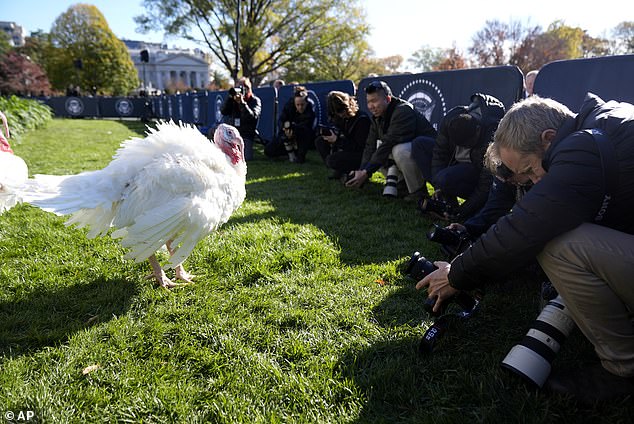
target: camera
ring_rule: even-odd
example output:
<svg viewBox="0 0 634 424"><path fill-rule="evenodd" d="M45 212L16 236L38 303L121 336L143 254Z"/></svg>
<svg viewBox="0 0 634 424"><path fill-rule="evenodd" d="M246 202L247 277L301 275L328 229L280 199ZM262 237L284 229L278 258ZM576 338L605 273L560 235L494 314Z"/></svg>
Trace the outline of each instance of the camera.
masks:
<svg viewBox="0 0 634 424"><path fill-rule="evenodd" d="M471 245L471 238L467 232L443 227L437 224L433 224L431 228L427 233L427 239L441 244L441 249L445 255L452 258L463 252L468 247Z"/></svg>
<svg viewBox="0 0 634 424"><path fill-rule="evenodd" d="M456 207L444 199L423 198L419 201L418 208L422 213L429 213L435 216L439 219L447 220L445 213L451 217L457 215Z"/></svg>
<svg viewBox="0 0 634 424"><path fill-rule="evenodd" d="M233 87L229 89L229 95L233 97L234 97L237 95L241 95L243 94L243 90L242 87L238 86L237 87Z"/></svg>
<svg viewBox="0 0 634 424"><path fill-rule="evenodd" d="M541 388L547 379L551 371L551 363L560 349L561 345L576 326L570 315L560 295L545 306L521 342L511 349L502 362L502 367L516 373L527 381Z"/></svg>
<svg viewBox="0 0 634 424"><path fill-rule="evenodd" d="M386 197L392 197L396 198L398 195L398 185L399 177L401 177L401 172L395 164L391 163L387 169L387 173L385 179L385 185L382 194Z"/></svg>
<svg viewBox="0 0 634 424"><path fill-rule="evenodd" d="M443 244L453 245L457 245L461 240L464 236L464 232L444 227L437 224L433 224L432 228L427 232L427 238L431 241Z"/></svg>
<svg viewBox="0 0 634 424"><path fill-rule="evenodd" d="M420 254L420 252L416 251L412 255L404 270L404 273L411 278L416 281L420 281L426 276L438 268L430 261Z"/></svg>
<svg viewBox="0 0 634 424"><path fill-rule="evenodd" d="M319 134L323 136L330 136L334 134L335 136L337 133L337 129L334 127L322 125L319 125Z"/></svg>

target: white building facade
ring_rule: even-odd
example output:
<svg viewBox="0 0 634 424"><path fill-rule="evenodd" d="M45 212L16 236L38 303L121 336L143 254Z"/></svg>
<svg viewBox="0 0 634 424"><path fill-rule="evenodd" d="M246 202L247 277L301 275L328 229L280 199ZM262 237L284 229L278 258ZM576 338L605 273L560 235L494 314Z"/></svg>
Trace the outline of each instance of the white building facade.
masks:
<svg viewBox="0 0 634 424"><path fill-rule="evenodd" d="M203 89L207 87L210 81L210 67L200 50L176 49L168 49L166 45L157 43L150 43L128 40L122 40L126 45L138 73L139 78L146 90L151 93L157 90L164 92L166 88L182 85L196 89ZM148 62L142 62L140 53L144 50L148 50Z"/></svg>
<svg viewBox="0 0 634 424"><path fill-rule="evenodd" d="M24 30L22 26L19 25L14 22L4 21L0 21L0 30L5 31L9 38L9 43L14 47L19 47L24 46L25 42Z"/></svg>

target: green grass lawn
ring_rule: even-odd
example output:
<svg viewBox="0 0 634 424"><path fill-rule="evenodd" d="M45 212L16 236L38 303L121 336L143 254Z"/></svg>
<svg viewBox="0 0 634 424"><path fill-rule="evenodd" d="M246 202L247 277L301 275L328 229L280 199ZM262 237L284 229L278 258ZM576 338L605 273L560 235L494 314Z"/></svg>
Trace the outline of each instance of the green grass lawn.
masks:
<svg viewBox="0 0 634 424"><path fill-rule="evenodd" d="M500 368L500 362L512 346L520 340L538 313L538 287L532 279L518 276L511 283L489 287L479 313L468 321L457 322L433 354L422 355L416 350L429 321L422 307L426 293L414 290L414 282L401 276L400 265L417 249L430 258L441 258L437 246L424 238L430 223L405 201L383 199L377 179L361 190L348 190L330 179L314 151L304 165L264 159L260 149L248 167L247 200L226 225L200 243L185 265L197 277L196 284L170 291L156 288L147 277L150 265L124 261L122 248L110 238L86 239L86 231L64 227L64 219L23 204L0 216L0 414L34 411L32 422L258 423L375 422L384 423L525 422L626 423L634 413L631 399L587 408L562 397L551 397L530 388ZM121 141L144 130L141 124L127 121L55 120L43 129L27 133L13 150L27 161L31 173L73 173L105 167ZM596 359L590 345L577 331L571 335L553 364L557 368L572 368Z"/></svg>

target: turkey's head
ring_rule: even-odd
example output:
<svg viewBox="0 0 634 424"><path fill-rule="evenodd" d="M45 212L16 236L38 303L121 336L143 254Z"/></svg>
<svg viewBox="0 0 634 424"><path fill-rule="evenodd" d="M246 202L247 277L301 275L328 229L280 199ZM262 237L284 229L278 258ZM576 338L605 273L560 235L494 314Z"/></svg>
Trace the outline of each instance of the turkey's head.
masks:
<svg viewBox="0 0 634 424"><path fill-rule="evenodd" d="M0 133L0 152L4 152L13 153L13 152L7 139L11 136L10 135L6 117L4 113L0 112L0 118L2 121L4 132L6 132L6 139L4 134L1 130Z"/></svg>
<svg viewBox="0 0 634 424"><path fill-rule="evenodd" d="M217 128L214 134L214 142L230 159L232 164L235 165L244 160L244 145L243 140L236 128L230 125L224 124L220 124Z"/></svg>

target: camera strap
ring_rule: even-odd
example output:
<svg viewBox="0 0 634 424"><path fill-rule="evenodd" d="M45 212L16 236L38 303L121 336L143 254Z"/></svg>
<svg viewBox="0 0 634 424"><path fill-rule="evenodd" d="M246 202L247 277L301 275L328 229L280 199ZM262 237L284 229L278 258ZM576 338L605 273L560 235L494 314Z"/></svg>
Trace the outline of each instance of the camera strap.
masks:
<svg viewBox="0 0 634 424"><path fill-rule="evenodd" d="M613 194L616 190L618 182L618 172L617 174L618 165L616 159L616 154L613 146L607 136L599 129L588 129L583 131L593 137L597 145L601 161L603 182L603 187L604 197L600 208L594 219L595 222L601 222L607 212Z"/></svg>

